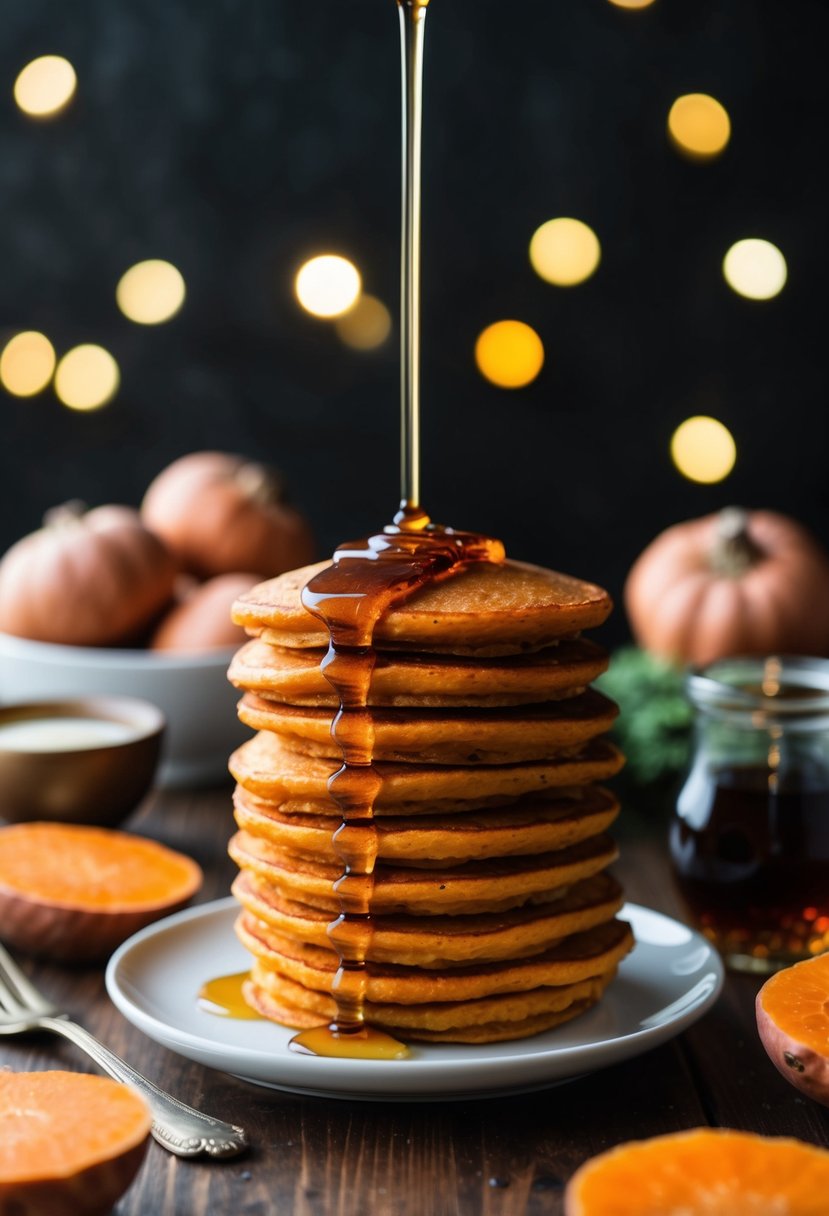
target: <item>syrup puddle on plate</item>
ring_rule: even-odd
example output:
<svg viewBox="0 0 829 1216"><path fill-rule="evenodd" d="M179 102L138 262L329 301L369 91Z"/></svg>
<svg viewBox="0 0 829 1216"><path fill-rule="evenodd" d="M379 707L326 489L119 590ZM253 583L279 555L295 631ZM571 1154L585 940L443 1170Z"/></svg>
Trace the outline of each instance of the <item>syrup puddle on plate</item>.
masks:
<svg viewBox="0 0 829 1216"><path fill-rule="evenodd" d="M351 1031L341 1031L334 1025L328 1026L322 1025L299 1032L290 1042L291 1049L303 1054L343 1058L396 1060L408 1057L411 1053L406 1046L380 1030L367 1026ZM248 970L220 976L205 982L199 989L197 1001L200 1008L213 1016L237 1020L267 1020L247 1003L243 994L243 984L250 977Z"/></svg>
<svg viewBox="0 0 829 1216"><path fill-rule="evenodd" d="M244 1000L242 985L249 977L248 970L227 975L220 976L205 982L199 990L197 1000L200 1008L215 1016L240 1020L266 1020Z"/></svg>

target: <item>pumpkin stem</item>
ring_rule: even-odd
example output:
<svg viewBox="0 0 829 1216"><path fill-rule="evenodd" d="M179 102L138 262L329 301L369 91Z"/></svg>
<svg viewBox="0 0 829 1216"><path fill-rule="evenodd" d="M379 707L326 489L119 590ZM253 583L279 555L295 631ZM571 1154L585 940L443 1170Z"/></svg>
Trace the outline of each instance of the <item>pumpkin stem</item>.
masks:
<svg viewBox="0 0 829 1216"><path fill-rule="evenodd" d="M263 464L249 462L240 466L234 476L236 482L251 501L263 506L280 504L285 501L284 487L277 473Z"/></svg>
<svg viewBox="0 0 829 1216"><path fill-rule="evenodd" d="M715 572L726 577L739 578L755 565L763 556L763 552L752 539L749 532L749 515L745 509L737 507L727 507L720 511L717 519L715 540L709 558L711 568Z"/></svg>
<svg viewBox="0 0 829 1216"><path fill-rule="evenodd" d="M43 527L57 529L75 525L82 520L88 510L87 504L79 499L72 499L46 511L43 517Z"/></svg>

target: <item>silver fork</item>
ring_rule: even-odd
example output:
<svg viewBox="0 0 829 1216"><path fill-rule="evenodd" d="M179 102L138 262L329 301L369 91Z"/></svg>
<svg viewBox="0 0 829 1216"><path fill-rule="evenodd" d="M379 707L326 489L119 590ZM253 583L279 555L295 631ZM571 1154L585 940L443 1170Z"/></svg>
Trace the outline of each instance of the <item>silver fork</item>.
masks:
<svg viewBox="0 0 829 1216"><path fill-rule="evenodd" d="M194 1157L203 1154L217 1158L232 1158L247 1148L247 1136L242 1128L208 1116L186 1105L161 1089L109 1050L81 1026L73 1022L37 990L4 948L0 944L0 1035L15 1035L40 1030L51 1032L70 1040L96 1062L101 1069L118 1081L130 1085L145 1098L153 1118L152 1135L165 1148L177 1156Z"/></svg>

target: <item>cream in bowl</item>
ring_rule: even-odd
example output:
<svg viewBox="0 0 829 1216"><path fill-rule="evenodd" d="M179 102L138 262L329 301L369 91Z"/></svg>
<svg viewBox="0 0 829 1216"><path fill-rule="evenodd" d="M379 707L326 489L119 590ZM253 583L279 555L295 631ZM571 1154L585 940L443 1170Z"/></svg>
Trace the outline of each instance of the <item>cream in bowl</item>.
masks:
<svg viewBox="0 0 829 1216"><path fill-rule="evenodd" d="M0 633L0 703L45 700L95 699L126 696L139 698L161 709L167 723L157 781L164 787L188 787L227 781L227 756L251 734L238 720L235 708L239 695L227 680L227 670L237 645L192 653L76 646L41 642Z"/></svg>
<svg viewBox="0 0 829 1216"><path fill-rule="evenodd" d="M55 716L13 719L0 723L0 749L33 752L75 751L121 743L133 737L134 731L128 725L101 718Z"/></svg>
<svg viewBox="0 0 829 1216"><path fill-rule="evenodd" d="M0 820L15 822L38 819L113 826L125 819L148 792L158 763L165 722L163 713L152 704L130 697L92 697L73 700L33 702L0 707Z"/></svg>

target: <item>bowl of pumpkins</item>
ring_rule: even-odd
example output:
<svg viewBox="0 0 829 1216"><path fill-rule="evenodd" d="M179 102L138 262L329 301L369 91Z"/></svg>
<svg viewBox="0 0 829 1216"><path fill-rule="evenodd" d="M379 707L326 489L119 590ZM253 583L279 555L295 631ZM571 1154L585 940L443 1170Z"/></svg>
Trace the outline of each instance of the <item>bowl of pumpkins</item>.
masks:
<svg viewBox="0 0 829 1216"><path fill-rule="evenodd" d="M158 783L170 787L212 783L225 777L228 754L249 734L234 712L238 694L226 679L227 666L245 635L229 618L232 601L259 581L315 559L313 538L305 517L286 501L280 478L264 465L223 452L195 452L174 461L151 482L139 509L114 504L88 509L78 501L49 510L40 529L20 539L0 560L0 701L4 704L93 695L128 695L151 702L163 712L167 726Z"/></svg>

